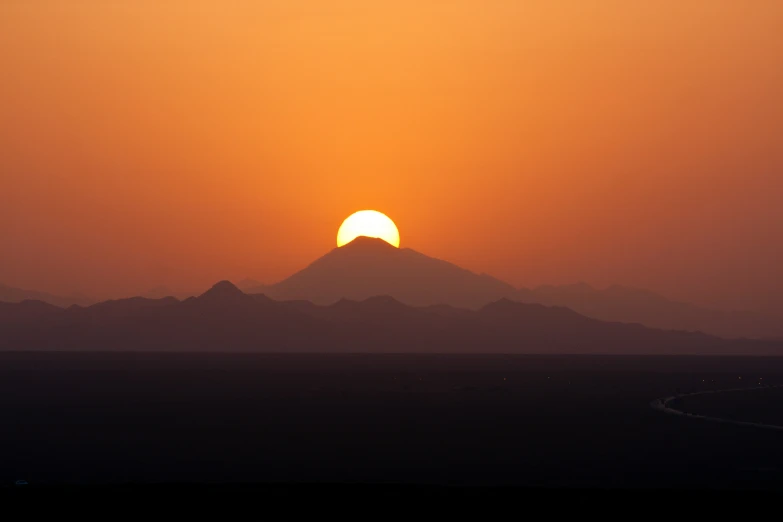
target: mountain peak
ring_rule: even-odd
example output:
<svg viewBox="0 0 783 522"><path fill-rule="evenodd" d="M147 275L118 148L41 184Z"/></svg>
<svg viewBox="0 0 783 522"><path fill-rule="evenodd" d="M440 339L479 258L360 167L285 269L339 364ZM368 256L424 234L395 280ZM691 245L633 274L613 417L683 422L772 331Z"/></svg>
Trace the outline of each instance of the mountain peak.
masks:
<svg viewBox="0 0 783 522"><path fill-rule="evenodd" d="M274 299L283 300L307 300L324 305L337 302L341 297L360 302L374 296L390 296L404 305L423 306L444 303L467 308L475 308L504 296L512 296L515 291L514 287L488 276L481 276L448 262L422 254L409 248L398 248L378 238L360 236L342 247L335 248L285 280L265 288L263 292Z"/></svg>
<svg viewBox="0 0 783 522"><path fill-rule="evenodd" d="M27 300L40 301L62 308L66 308L74 304L82 306L88 306L95 302L90 299L81 295L65 296L58 296L43 292L16 288L0 283L0 301L16 303Z"/></svg>
<svg viewBox="0 0 783 522"><path fill-rule="evenodd" d="M225 280L219 282L214 285L207 291L198 297L198 300L202 301L225 302L234 302L243 299L246 295L242 291L229 281Z"/></svg>
<svg viewBox="0 0 783 522"><path fill-rule="evenodd" d="M503 297L493 302L491 302L480 308L480 312L503 312L513 310L517 310L523 308L525 304Z"/></svg>
<svg viewBox="0 0 783 522"><path fill-rule="evenodd" d="M236 293L237 292L241 292L237 286L227 280L223 280L216 283L211 287L210 291L232 292Z"/></svg>
<svg viewBox="0 0 783 522"><path fill-rule="evenodd" d="M382 239L368 236L357 236L355 239L339 248L340 250L347 249L366 248L387 249L396 250L397 248Z"/></svg>

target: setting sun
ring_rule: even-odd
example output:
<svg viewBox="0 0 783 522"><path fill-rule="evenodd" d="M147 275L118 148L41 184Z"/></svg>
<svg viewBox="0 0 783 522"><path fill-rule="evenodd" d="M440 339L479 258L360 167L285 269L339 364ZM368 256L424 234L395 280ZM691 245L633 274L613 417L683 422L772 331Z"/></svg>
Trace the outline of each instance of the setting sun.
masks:
<svg viewBox="0 0 783 522"><path fill-rule="evenodd" d="M372 210L363 210L355 213L346 218L340 227L337 236L337 246L340 247L353 241L356 237L363 236L382 239L395 247L399 247L400 239L398 229L392 220L383 213Z"/></svg>

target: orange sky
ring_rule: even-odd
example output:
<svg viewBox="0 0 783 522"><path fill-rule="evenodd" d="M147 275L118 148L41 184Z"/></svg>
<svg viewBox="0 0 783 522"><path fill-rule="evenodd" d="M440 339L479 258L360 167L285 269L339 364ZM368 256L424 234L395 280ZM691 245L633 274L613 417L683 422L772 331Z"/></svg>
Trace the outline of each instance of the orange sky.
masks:
<svg viewBox="0 0 783 522"><path fill-rule="evenodd" d="M615 283L651 288L673 297L723 306L762 307L783 295L783 6L779 0L540 1L500 0L272 0L260 1L62 0L2 0L0 14L0 283L60 293L79 291L98 297L133 294L163 284L176 289L200 289L220 279L252 277L268 283L283 278L333 247L338 226L353 210L379 209L397 221L403 245L521 285L583 281L600 286Z"/></svg>

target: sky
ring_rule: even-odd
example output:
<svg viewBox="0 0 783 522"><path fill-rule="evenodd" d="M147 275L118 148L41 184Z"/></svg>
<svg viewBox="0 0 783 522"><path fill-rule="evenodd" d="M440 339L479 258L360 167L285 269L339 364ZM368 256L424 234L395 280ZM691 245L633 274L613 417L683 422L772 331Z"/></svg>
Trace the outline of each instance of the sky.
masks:
<svg viewBox="0 0 783 522"><path fill-rule="evenodd" d="M600 287L615 284L647 288L674 298L724 308L783 309L783 7L779 0L597 0L258 0L2 0L0 14L0 282L24 288L105 298L137 294L162 284L176 290L201 290L218 280L252 278L269 284L290 275L334 247L339 223L354 211L373 208L389 215L400 228L401 245L522 286L584 282Z"/></svg>

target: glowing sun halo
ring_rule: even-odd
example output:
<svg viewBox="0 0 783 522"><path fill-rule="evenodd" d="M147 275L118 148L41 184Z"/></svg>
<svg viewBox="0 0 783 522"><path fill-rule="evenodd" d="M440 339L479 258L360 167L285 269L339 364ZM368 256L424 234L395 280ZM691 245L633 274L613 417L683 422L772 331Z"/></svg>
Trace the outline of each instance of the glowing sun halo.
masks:
<svg viewBox="0 0 783 522"><path fill-rule="evenodd" d="M399 247L400 239L398 229L392 220L382 213L372 210L362 210L355 213L346 218L340 227L337 236L337 246L340 247L351 242L357 237L364 236L382 239L395 247Z"/></svg>

